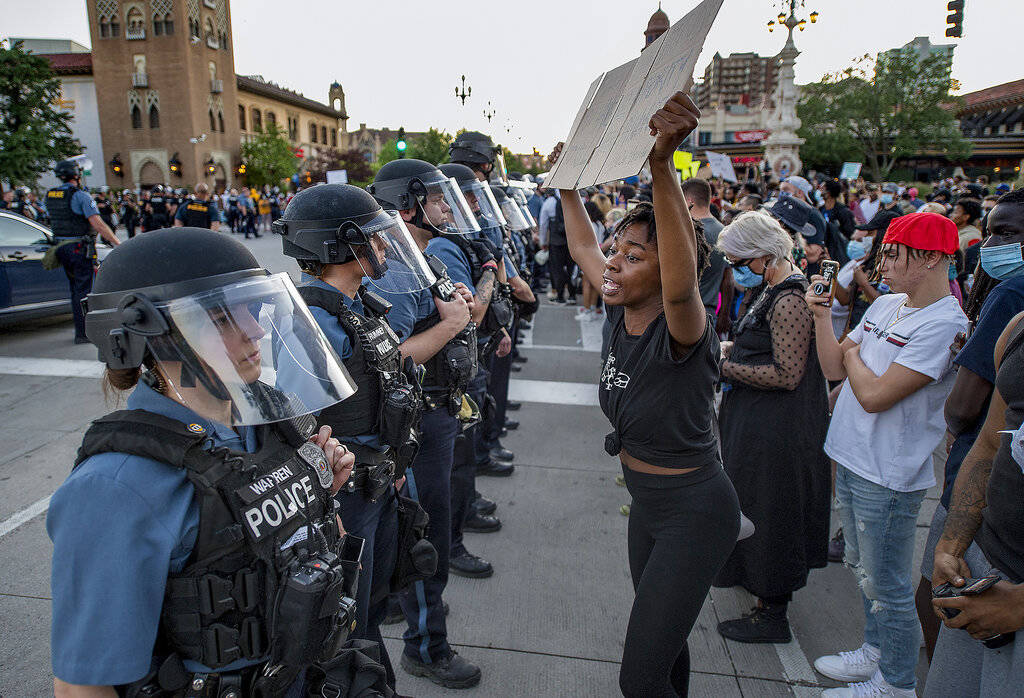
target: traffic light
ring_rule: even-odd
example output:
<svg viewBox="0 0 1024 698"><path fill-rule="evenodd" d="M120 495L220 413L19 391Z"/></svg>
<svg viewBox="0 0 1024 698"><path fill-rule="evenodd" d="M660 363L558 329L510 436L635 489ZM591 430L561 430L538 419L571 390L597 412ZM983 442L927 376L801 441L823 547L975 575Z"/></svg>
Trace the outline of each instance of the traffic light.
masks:
<svg viewBox="0 0 1024 698"><path fill-rule="evenodd" d="M951 37L962 38L963 32L964 10L965 0L950 0L947 5L947 9L950 13L947 17L947 27L945 33L945 37Z"/></svg>
<svg viewBox="0 0 1024 698"><path fill-rule="evenodd" d="M405 152L407 147L407 143L405 137L405 132L404 127L400 127L398 132L398 136L396 144L396 148L398 152L398 156L401 158L404 158Z"/></svg>

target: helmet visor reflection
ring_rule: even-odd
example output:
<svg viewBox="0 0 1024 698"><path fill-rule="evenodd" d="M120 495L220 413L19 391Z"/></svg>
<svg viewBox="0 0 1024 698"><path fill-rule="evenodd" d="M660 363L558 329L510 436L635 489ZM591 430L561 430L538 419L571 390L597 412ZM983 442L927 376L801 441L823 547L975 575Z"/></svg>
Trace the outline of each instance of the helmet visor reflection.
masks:
<svg viewBox="0 0 1024 698"><path fill-rule="evenodd" d="M372 286L389 293L412 293L432 286L436 280L417 244L398 213L393 211L382 211L371 221L361 227L369 242L353 249L365 277Z"/></svg>

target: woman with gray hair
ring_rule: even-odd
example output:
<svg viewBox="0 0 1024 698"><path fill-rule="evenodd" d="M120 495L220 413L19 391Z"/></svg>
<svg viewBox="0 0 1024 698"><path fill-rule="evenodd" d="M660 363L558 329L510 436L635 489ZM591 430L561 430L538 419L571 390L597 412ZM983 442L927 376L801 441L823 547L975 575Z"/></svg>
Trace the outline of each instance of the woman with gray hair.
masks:
<svg viewBox="0 0 1024 698"><path fill-rule="evenodd" d="M719 234L717 246L724 253L739 282L752 288L755 297L735 330L734 343L723 343L722 381L731 385L724 395L720 418L723 463L740 499L741 509L755 524L755 534L739 542L715 582L715 586L742 586L758 598L757 606L741 618L720 622L718 632L726 638L745 643L788 642L791 637L786 611L793 592L804 586L810 569L827 565L831 466L822 449L827 430L828 410L826 382L815 351L813 317L803 298L809 282L792 260L792 238L772 216L758 210L741 214Z"/></svg>

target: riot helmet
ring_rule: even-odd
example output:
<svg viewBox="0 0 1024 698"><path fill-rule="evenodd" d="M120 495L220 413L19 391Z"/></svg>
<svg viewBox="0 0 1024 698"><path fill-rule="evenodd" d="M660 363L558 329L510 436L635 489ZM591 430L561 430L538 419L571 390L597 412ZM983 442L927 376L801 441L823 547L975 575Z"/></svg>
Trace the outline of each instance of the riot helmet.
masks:
<svg viewBox="0 0 1024 698"><path fill-rule="evenodd" d="M77 162L73 160L64 160L57 163L54 168L54 175L63 182L67 182L73 179L80 178L81 174L79 166Z"/></svg>
<svg viewBox="0 0 1024 698"><path fill-rule="evenodd" d="M392 211L385 211L372 195L357 187L345 184L329 184L321 183L299 192L285 210L284 215L272 224L272 229L282 236L284 254L298 260L304 271L319 275L319 266L327 264L342 264L357 260L364 276L374 283L389 272L389 292L412 292L431 287L436 281L416 243L399 215Z"/></svg>
<svg viewBox="0 0 1024 698"><path fill-rule="evenodd" d="M385 208L398 211L412 210L414 215L410 222L437 235L442 233L471 234L479 232L480 228L458 185L436 167L422 160L401 158L385 164L378 172L373 181L366 189Z"/></svg>
<svg viewBox="0 0 1024 698"><path fill-rule="evenodd" d="M86 337L98 348L99 359L111 369L148 368L154 381L164 384L164 393L200 414L218 413L217 421L235 426L270 423L319 411L352 395L354 384L286 273L268 273L239 240L204 229L186 227L151 231L114 248L98 272L92 291L85 300Z"/></svg>
<svg viewBox="0 0 1024 698"><path fill-rule="evenodd" d="M528 222L522 214L518 204L511 198L507 195L503 188L492 184L490 188L510 229L514 231L520 231L529 230L530 226Z"/></svg>
<svg viewBox="0 0 1024 698"><path fill-rule="evenodd" d="M162 184L157 184L152 186L150 190L151 194L159 194L163 193L164 188Z"/></svg>
<svg viewBox="0 0 1024 698"><path fill-rule="evenodd" d="M453 142L449 146L449 152L450 160L455 163L468 164L479 170L485 174L489 174L494 163L496 155L500 152L500 148L495 145L490 137L482 133L474 131L466 131L457 135Z"/></svg>
<svg viewBox="0 0 1024 698"><path fill-rule="evenodd" d="M479 180L471 168L465 165L456 163L448 163L437 166L440 171L455 180L462 192L472 212L477 218L480 228L486 228L504 226L506 222L488 184Z"/></svg>

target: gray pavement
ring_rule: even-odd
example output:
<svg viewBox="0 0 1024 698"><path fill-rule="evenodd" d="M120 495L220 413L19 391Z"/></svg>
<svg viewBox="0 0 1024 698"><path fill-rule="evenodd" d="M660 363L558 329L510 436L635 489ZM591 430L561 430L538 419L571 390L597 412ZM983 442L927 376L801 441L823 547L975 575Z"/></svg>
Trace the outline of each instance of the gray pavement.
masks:
<svg viewBox="0 0 1024 698"><path fill-rule="evenodd" d="M600 370L595 336L599 324L583 328L573 317L574 308L544 304L523 353L530 361L513 377L512 394L527 401L515 416L523 424L503 441L516 455L516 471L511 478L480 478L477 489L497 502L504 527L498 534L467 534L467 547L494 562L496 576L482 581L452 577L447 598L450 603L449 636L457 651L483 668L480 687L459 693L398 672L400 693L428 697L462 693L481 697L538 696L615 696L622 643L632 599L625 549L626 519L618 511L629 495L613 481L620 468L601 448L608 425L596 404L594 382ZM70 470L79 441L90 421L117 406L104 397L94 370L83 375L34 375L49 371L33 359L95 360L95 348L71 344L72 329L69 315L0 327L0 392L0 409L6 417L0 427L0 698L51 694L49 640L51 547L45 531L45 502ZM713 589L690 637L693 673L690 693L695 696L818 696L822 687L836 685L813 672L810 664L817 655L858 647L861 642L860 600L851 574L837 564L812 573L808 587L796 594L790 613L796 639L787 646L745 645L722 640L714 629L717 623L749 609L753 599L740 589ZM271 270L295 272L294 266L280 255L279 239L269 235L248 244ZM919 521L917 561L938 493L932 492ZM385 626L387 645L396 663L401 649L401 626ZM11 375L11 364L24 366L28 375Z"/></svg>

